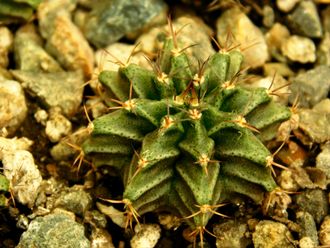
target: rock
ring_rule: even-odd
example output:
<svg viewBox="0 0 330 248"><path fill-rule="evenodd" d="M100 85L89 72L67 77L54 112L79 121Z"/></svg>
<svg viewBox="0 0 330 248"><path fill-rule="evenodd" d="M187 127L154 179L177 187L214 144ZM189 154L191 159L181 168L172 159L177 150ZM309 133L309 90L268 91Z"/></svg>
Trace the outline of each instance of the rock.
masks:
<svg viewBox="0 0 330 248"><path fill-rule="evenodd" d="M42 179L41 174L34 162L33 156L30 152L23 150L19 150L17 151L8 151L3 154L2 163L3 164L4 174L10 182L10 188L16 200L22 204L26 205L30 208L32 208L37 197L41 183Z"/></svg>
<svg viewBox="0 0 330 248"><path fill-rule="evenodd" d="M303 238L299 240L299 247L302 248L316 248L318 247L311 238L307 237L303 237Z"/></svg>
<svg viewBox="0 0 330 248"><path fill-rule="evenodd" d="M316 225L312 215L310 213L302 211L296 213L297 222L301 228L299 234L299 238L302 239L305 237L307 237L311 239L314 246L315 248L318 244L318 235Z"/></svg>
<svg viewBox="0 0 330 248"><path fill-rule="evenodd" d="M307 71L303 73L297 74L299 75L292 79L292 83L290 86L292 93L289 97L289 100L292 105L297 96L299 96L299 107L312 107L316 104L320 102L321 100L326 98L330 89L330 68L327 66L319 66Z"/></svg>
<svg viewBox="0 0 330 248"><path fill-rule="evenodd" d="M66 70L82 70L86 77L90 77L93 71L94 59L94 55L92 50L85 38L77 26L75 26L70 17L69 9L74 8L75 4L65 0L64 6L57 5L63 1L58 1L58 4L48 0L43 2L38 9L38 14L40 25L40 30L43 37L47 40L46 45L46 50L57 59L57 60ZM65 4L66 5L71 8L65 9Z"/></svg>
<svg viewBox="0 0 330 248"><path fill-rule="evenodd" d="M265 63L269 56L266 42L264 37L260 29L252 23L252 21L241 11L237 8L232 8L227 10L218 18L216 22L217 36L218 41L225 46L225 42L229 30L235 38L235 40L232 46L239 44L243 54L245 56L245 60L244 65L254 68L262 66Z"/></svg>
<svg viewBox="0 0 330 248"><path fill-rule="evenodd" d="M330 245L330 217L329 215L325 217L320 227L319 234L319 240L322 246L323 245Z"/></svg>
<svg viewBox="0 0 330 248"><path fill-rule="evenodd" d="M216 245L219 248L244 248L251 244L251 240L247 238L248 228L247 224L238 222L233 220L229 220L221 224L215 225L213 229L213 233L217 236Z"/></svg>
<svg viewBox="0 0 330 248"><path fill-rule="evenodd" d="M27 115L27 107L24 92L22 86L18 82L11 80L0 80L0 130L6 130L7 134L13 134L20 126L25 119Z"/></svg>
<svg viewBox="0 0 330 248"><path fill-rule="evenodd" d="M317 168L323 171L326 175L327 179L327 183L330 183L330 142L327 142L327 143L321 146L321 151L316 158L316 168Z"/></svg>
<svg viewBox="0 0 330 248"><path fill-rule="evenodd" d="M138 0L134 1L124 0L115 0L113 1L101 1L98 3L93 5L93 8L88 17L88 21L85 27L84 32L89 41L98 47L103 47L117 41L126 34L137 30L143 27L147 23L161 12L166 6L162 0L154 0L150 1Z"/></svg>
<svg viewBox="0 0 330 248"><path fill-rule="evenodd" d="M324 36L318 47L317 52L317 64L320 65L325 65L330 66L330 30L329 32L325 32Z"/></svg>
<svg viewBox="0 0 330 248"><path fill-rule="evenodd" d="M284 224L272 221L266 220L262 221L261 221L257 224L255 232L253 234L253 243L255 248L293 248L295 247L290 241L294 240L293 239L292 235L288 229Z"/></svg>
<svg viewBox="0 0 330 248"><path fill-rule="evenodd" d="M63 190L60 195L55 202L54 206L57 207L65 209L74 213L78 215L83 216L85 212L91 208L92 204L92 198L89 193L85 192L81 186L77 185L75 185L67 190Z"/></svg>
<svg viewBox="0 0 330 248"><path fill-rule="evenodd" d="M96 205L100 212L107 216L117 225L123 228L126 228L126 220L125 213L120 211L116 209L112 206L108 206L103 204L99 202L97 202Z"/></svg>
<svg viewBox="0 0 330 248"><path fill-rule="evenodd" d="M314 2L309 0L302 0L288 17L289 23L291 28L294 33L312 38L319 38L321 37L323 33L319 15L318 14L316 6Z"/></svg>
<svg viewBox="0 0 330 248"><path fill-rule="evenodd" d="M84 227L66 214L60 212L50 214L44 217L38 217L31 222L29 226L27 231L23 233L18 244L17 248L43 247L52 248L90 248L90 241L85 237L84 232Z"/></svg>
<svg viewBox="0 0 330 248"><path fill-rule="evenodd" d="M115 247L112 242L112 238L110 234L104 229L97 228L93 228L92 230L91 239L91 248L115 248Z"/></svg>
<svg viewBox="0 0 330 248"><path fill-rule="evenodd" d="M0 160L2 160L5 154L14 152L18 150L28 150L33 143L34 142L24 137L20 138L16 138L7 139L9 138L0 137Z"/></svg>
<svg viewBox="0 0 330 248"><path fill-rule="evenodd" d="M325 32L330 32L330 6L328 6L321 12L322 18L322 22L324 29Z"/></svg>
<svg viewBox="0 0 330 248"><path fill-rule="evenodd" d="M6 68L8 66L9 62L8 55L13 46L13 35L10 30L6 27L4 26L0 26L0 67Z"/></svg>
<svg viewBox="0 0 330 248"><path fill-rule="evenodd" d="M8 24L21 22L26 21L24 22L28 21L32 18L34 10L37 7L41 0L21 0L19 1L1 1L0 4L0 13L1 19L0 24Z"/></svg>
<svg viewBox="0 0 330 248"><path fill-rule="evenodd" d="M281 48L282 54L289 58L292 61L303 63L315 62L316 58L316 53L315 55L316 50L314 42L310 39L308 38L295 35L292 35L287 39L283 42Z"/></svg>
<svg viewBox="0 0 330 248"><path fill-rule="evenodd" d="M101 228L106 228L107 224L107 219L105 215L100 212L96 210L93 210L85 212L84 217L84 222L91 224L93 226Z"/></svg>
<svg viewBox="0 0 330 248"><path fill-rule="evenodd" d="M39 109L35 112L34 117L36 121L44 126L46 126L46 122L48 118L48 114L46 110L40 109Z"/></svg>
<svg viewBox="0 0 330 248"><path fill-rule="evenodd" d="M296 196L296 203L302 211L305 211L310 213L313 217L316 223L319 224L327 214L328 212L328 200L325 192L319 189L313 189L309 190L309 189L304 191L297 195Z"/></svg>
<svg viewBox="0 0 330 248"><path fill-rule="evenodd" d="M286 26L283 25L277 22L272 27L265 35L265 37L269 52L270 52L271 56L280 61L285 62L285 58L283 56L280 52L281 47L283 43L285 43L288 38L290 37L290 33Z"/></svg>
<svg viewBox="0 0 330 248"><path fill-rule="evenodd" d="M49 112L49 118L47 122L46 123L46 127L45 132L47 136L51 142L56 142L60 141L60 139L70 134L71 133L72 127L71 122L64 116L60 113L62 109L58 108L51 108Z"/></svg>
<svg viewBox="0 0 330 248"><path fill-rule="evenodd" d="M283 63L279 63L273 62L275 63L265 63L263 67L264 72L265 76L269 76L280 75L283 77L290 77L294 75L294 72L289 68L287 64Z"/></svg>
<svg viewBox="0 0 330 248"><path fill-rule="evenodd" d="M279 9L280 11L281 9L281 11L286 13L291 11L300 0L276 0L276 4Z"/></svg>
<svg viewBox="0 0 330 248"><path fill-rule="evenodd" d="M135 234L132 239L131 238L130 244L132 248L147 248L145 247L151 248L155 247L160 237L161 233L161 228L156 224L139 224L141 225L136 225L134 229L135 233Z"/></svg>
<svg viewBox="0 0 330 248"><path fill-rule="evenodd" d="M57 61L53 58L43 49L42 45L42 41L41 37L37 34L37 30L33 24L28 24L19 28L15 36L15 43L14 53L16 65L16 69L19 69L25 71L33 71L54 72L63 71Z"/></svg>
<svg viewBox="0 0 330 248"><path fill-rule="evenodd" d="M263 17L262 22L265 27L269 28L273 26L275 18L275 14L273 8L270 6L269 5L265 5L262 10L263 12Z"/></svg>
<svg viewBox="0 0 330 248"><path fill-rule="evenodd" d="M12 73L15 78L22 83L22 85L27 91L31 96L35 97L42 102L42 104L48 108L59 106L62 110L63 114L69 117L73 116L77 111L80 105L82 99L83 87L84 82L81 72L67 72L45 73L38 73L27 71L14 70Z"/></svg>
<svg viewBox="0 0 330 248"><path fill-rule="evenodd" d="M330 140L330 128L329 130L330 122L330 115L329 111L330 105L330 101L322 100L327 102L327 110L319 109L316 107L320 104L315 105L315 106L312 110L306 109L302 109L299 113L299 127L305 134L309 136L312 141L318 143L323 143Z"/></svg>
<svg viewBox="0 0 330 248"><path fill-rule="evenodd" d="M174 230L178 228L182 223L182 220L178 217L172 214L168 213L159 213L158 216L158 220L160 225L167 230Z"/></svg>

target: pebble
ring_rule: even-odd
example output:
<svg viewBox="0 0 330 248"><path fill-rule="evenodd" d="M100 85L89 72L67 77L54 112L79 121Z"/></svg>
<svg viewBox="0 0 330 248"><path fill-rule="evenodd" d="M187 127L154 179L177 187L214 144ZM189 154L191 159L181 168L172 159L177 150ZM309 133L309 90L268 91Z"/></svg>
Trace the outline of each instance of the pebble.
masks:
<svg viewBox="0 0 330 248"><path fill-rule="evenodd" d="M141 28L153 19L167 7L165 3L161 0L146 1L142 0L131 1L129 0L115 0L113 1L102 1L98 4L94 4L93 8L88 17L88 20L85 27L84 32L89 41L97 47L103 47L115 42L122 38L125 34L133 32Z"/></svg>
<svg viewBox="0 0 330 248"><path fill-rule="evenodd" d="M328 141L328 142L322 145L321 146L321 152L317 155L316 160L316 168L318 168L322 170L326 175L327 179L327 183L330 183L330 141Z"/></svg>
<svg viewBox="0 0 330 248"><path fill-rule="evenodd" d="M28 150L33 143L33 141L28 139L24 137L18 138L8 138L0 137L0 160L2 160L4 155L7 153L11 153L16 151L19 150Z"/></svg>
<svg viewBox="0 0 330 248"><path fill-rule="evenodd" d="M62 109L58 108L51 108L49 111L49 118L46 122L46 125L45 132L49 140L54 143L59 141L64 137L70 134L72 129L72 126L70 121L64 116L60 113Z"/></svg>
<svg viewBox="0 0 330 248"><path fill-rule="evenodd" d="M282 44L286 42L286 40L290 37L290 33L286 26L282 25L283 24L276 22L272 27L265 35L266 42L270 53L272 57L273 57L279 61L285 62L285 58L283 56L280 52Z"/></svg>
<svg viewBox="0 0 330 248"><path fill-rule="evenodd" d="M135 233L135 234L132 239L131 238L130 244L132 248L154 248L160 238L161 234L161 229L159 225L155 224L139 224L141 225L136 225L134 229Z"/></svg>
<svg viewBox="0 0 330 248"><path fill-rule="evenodd" d="M329 32L325 32L324 36L319 45L317 49L317 64L319 65L323 65L330 66L330 30Z"/></svg>
<svg viewBox="0 0 330 248"><path fill-rule="evenodd" d="M323 143L327 141L330 141L330 115L329 110L330 106L330 102L325 99L326 100L324 100L318 104L312 109L302 109L299 113L299 128L314 142L319 143ZM318 106L323 103L323 101L326 101L327 105L327 109L318 109Z"/></svg>
<svg viewBox="0 0 330 248"><path fill-rule="evenodd" d="M300 210L308 212L312 215L316 223L319 224L327 214L328 212L328 200L325 192L320 189L308 189L295 196L297 197L296 198L296 204L299 206Z"/></svg>
<svg viewBox="0 0 330 248"><path fill-rule="evenodd" d="M319 240L322 246L323 245L330 245L330 217L329 215L325 217L320 227L319 234Z"/></svg>
<svg viewBox="0 0 330 248"><path fill-rule="evenodd" d="M317 246L319 241L318 240L318 234L316 225L312 215L310 213L302 211L300 211L296 213L297 223L300 226L299 237L301 239L305 237L307 237L311 239L314 246Z"/></svg>
<svg viewBox="0 0 330 248"><path fill-rule="evenodd" d="M289 241L293 241L293 237L288 229L284 224L272 221L266 220L262 221L260 221L257 225L254 233L253 234L253 239L254 247L257 248L292 248L296 247Z"/></svg>
<svg viewBox="0 0 330 248"><path fill-rule="evenodd" d="M244 248L251 244L251 240L247 238L247 234L249 233L247 224L238 222L233 220L229 220L221 224L215 225L213 229L213 233L217 236L216 245L216 247L221 248Z"/></svg>
<svg viewBox="0 0 330 248"><path fill-rule="evenodd" d="M312 239L308 237L304 237L300 239L299 242L299 247L302 248L318 248L318 247Z"/></svg>
<svg viewBox="0 0 330 248"><path fill-rule="evenodd" d="M73 187L66 189L68 190L63 190L60 194L60 195L56 200L54 206L57 207L65 209L74 213L78 215L83 216L85 212L91 208L92 204L92 198L89 193L85 192L81 186L79 185L74 185Z"/></svg>
<svg viewBox="0 0 330 248"><path fill-rule="evenodd" d="M291 104L294 102L297 96L299 97L299 106L308 108L312 107L323 99L327 98L328 93L330 89L330 68L327 66L317 66L315 68L299 74L291 80L290 90L291 88L292 94L288 97Z"/></svg>
<svg viewBox="0 0 330 248"><path fill-rule="evenodd" d="M0 80L0 130L5 130L5 133L12 135L21 125L25 119L27 115L27 108L26 101L23 89L21 85L17 82L12 80Z"/></svg>
<svg viewBox="0 0 330 248"><path fill-rule="evenodd" d="M310 0L302 0L288 17L289 24L291 28L292 31L296 34L312 38L318 38L322 37L322 27L316 6L314 2Z"/></svg>
<svg viewBox="0 0 330 248"><path fill-rule="evenodd" d="M91 240L91 248L115 248L115 247L112 242L112 238L110 234L109 234L107 230L98 228L92 228L92 233L90 238Z"/></svg>
<svg viewBox="0 0 330 248"><path fill-rule="evenodd" d="M59 211L42 217L38 217L33 220L30 224L27 231L23 233L18 244L17 248L43 247L52 248L90 248L90 241L85 237L84 233L85 231L83 225L79 224L70 216L62 211L60 213Z"/></svg>
<svg viewBox="0 0 330 248"><path fill-rule="evenodd" d="M85 212L84 217L84 222L91 224L93 226L101 228L106 228L107 224L107 220L106 216L97 210L92 210Z"/></svg>
<svg viewBox="0 0 330 248"><path fill-rule="evenodd" d="M302 1L300 0L276 0L276 4L279 10L281 10L281 11L286 13L291 11L299 1Z"/></svg>
<svg viewBox="0 0 330 248"><path fill-rule="evenodd" d="M244 65L253 68L259 67L263 65L269 58L267 45L264 37L260 29L252 23L252 21L238 8L232 8L227 10L218 18L216 22L217 38L220 43L224 45L229 30L235 38L235 43L231 45L241 44L240 48L244 56L245 56Z"/></svg>
<svg viewBox="0 0 330 248"><path fill-rule="evenodd" d="M328 6L321 12L322 18L322 22L324 29L325 32L330 32L330 6Z"/></svg>
<svg viewBox="0 0 330 248"><path fill-rule="evenodd" d="M11 50L13 46L13 42L14 40L13 35L10 30L6 27L4 26L0 26L0 67L7 68L9 61L8 55Z"/></svg>
<svg viewBox="0 0 330 248"><path fill-rule="evenodd" d="M108 206L103 204L99 202L97 202L96 205L100 212L107 216L117 225L123 228L127 227L126 226L126 220L125 213L120 211L116 209L112 206Z"/></svg>
<svg viewBox="0 0 330 248"><path fill-rule="evenodd" d="M284 63L271 62L269 63L265 63L263 67L264 72L265 76L269 76L280 75L283 77L290 77L294 75L294 72L290 69L288 65Z"/></svg>
<svg viewBox="0 0 330 248"><path fill-rule="evenodd" d="M56 60L52 57L43 49L42 44L43 43L41 37L37 33L36 27L32 24L28 24L19 28L15 36L14 45L15 43L14 52L16 67L16 69L27 71L37 71L52 72L63 71L63 70Z"/></svg>
<svg viewBox="0 0 330 248"><path fill-rule="evenodd" d="M45 48L66 70L82 70L86 78L90 77L93 71L94 59L93 51L82 33L76 25L71 21L70 10L75 7L75 3L72 3L68 0L57 1L57 3L48 0L42 3L38 10L38 16L40 24L40 31L43 37L47 40ZM62 6L60 2L64 2ZM66 10L65 6L69 7Z"/></svg>
<svg viewBox="0 0 330 248"><path fill-rule="evenodd" d="M263 17L262 21L264 26L268 28L272 27L274 23L275 18L275 14L273 8L271 6L267 5L265 5L262 10L263 12Z"/></svg>
<svg viewBox="0 0 330 248"><path fill-rule="evenodd" d="M44 106L48 108L60 106L63 114L69 117L73 116L77 112L79 107L82 100L84 81L81 72L67 72L45 73L39 73L27 71L14 70L11 71L13 75L18 81L22 82L22 85L32 97L35 97L42 102Z"/></svg>
<svg viewBox="0 0 330 248"><path fill-rule="evenodd" d="M294 35L292 35L282 43L281 48L281 50L282 54L289 58L292 61L303 63L315 62L316 58L316 48L314 42L310 39L305 37Z"/></svg>
<svg viewBox="0 0 330 248"><path fill-rule="evenodd" d="M36 121L44 126L45 126L48 118L48 114L46 110L42 109L39 109L35 112L34 117Z"/></svg>
<svg viewBox="0 0 330 248"><path fill-rule="evenodd" d="M15 151L8 151L3 154L2 162L4 171L4 174L10 182L10 188L16 200L22 204L32 208L37 197L41 183L42 179L41 174L34 162L34 158L30 152L23 150L17 150Z"/></svg>

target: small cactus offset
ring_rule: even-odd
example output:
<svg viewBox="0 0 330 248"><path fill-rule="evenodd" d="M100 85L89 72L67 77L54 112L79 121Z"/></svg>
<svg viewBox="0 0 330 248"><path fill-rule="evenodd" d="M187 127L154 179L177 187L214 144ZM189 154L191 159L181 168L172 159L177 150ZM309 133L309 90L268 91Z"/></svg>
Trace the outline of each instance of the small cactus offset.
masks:
<svg viewBox="0 0 330 248"><path fill-rule="evenodd" d="M290 109L273 101L269 90L264 88L245 88L236 84L243 59L242 53L234 49L222 49L196 68L192 68L185 48L181 47L172 28L172 35L166 38L161 54L156 62L151 62L154 70L150 71L135 64L121 64L119 71L104 71L100 73L99 79L106 89L111 98L108 103L112 112L94 120L92 126L93 130L91 136L83 145L84 153L93 157L94 166L108 165L118 170L122 176L125 189L122 201L110 201L124 203L129 220L137 219L141 214L161 209L168 209L184 219L196 235L202 235L209 220L215 214L222 216L217 210L234 195L244 195L251 198L258 203L262 202L264 192L274 190L277 186L272 176L273 156L261 141L264 131L268 131L290 117Z"/></svg>

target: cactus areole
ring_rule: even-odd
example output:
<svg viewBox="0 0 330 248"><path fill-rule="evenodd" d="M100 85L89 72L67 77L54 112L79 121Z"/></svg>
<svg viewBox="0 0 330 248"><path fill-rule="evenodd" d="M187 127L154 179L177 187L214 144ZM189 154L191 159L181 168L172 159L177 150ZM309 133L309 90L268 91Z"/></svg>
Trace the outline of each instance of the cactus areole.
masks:
<svg viewBox="0 0 330 248"><path fill-rule="evenodd" d="M134 64L124 64L116 71L104 71L100 73L99 80L104 86L112 98L109 102L111 112L94 120L92 135L83 145L84 152L92 157L96 166L106 165L114 167L122 174L124 187L123 200L128 216L132 219L147 212L166 208L178 215L194 230L201 235L213 214L223 215L217 212L217 207L221 206L235 194L248 196L258 203L262 201L264 192L274 190L277 186L272 176L272 155L259 139L268 130L274 130L275 126L290 117L289 109L273 101L267 88L245 88L235 83L239 75L243 57L239 50L218 51L197 68L193 68L185 49L180 49L174 36L166 38L158 61L153 64L153 72Z"/></svg>

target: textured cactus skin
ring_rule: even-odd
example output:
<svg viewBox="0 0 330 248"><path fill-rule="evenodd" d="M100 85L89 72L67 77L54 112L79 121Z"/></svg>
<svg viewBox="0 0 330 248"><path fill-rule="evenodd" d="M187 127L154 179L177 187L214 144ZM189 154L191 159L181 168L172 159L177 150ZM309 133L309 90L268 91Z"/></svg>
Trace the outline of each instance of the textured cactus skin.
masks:
<svg viewBox="0 0 330 248"><path fill-rule="evenodd" d="M103 71L98 78L111 96L120 101L121 107L104 116L98 118L93 121L93 131L91 136L83 145L84 153L93 156L95 166L106 165L114 167L121 173L125 189L123 197L128 212L136 211L140 215L148 212L166 208L182 217L187 217L186 221L192 229L200 230L204 228L214 213L218 204L228 201L233 194L245 195L260 203L264 192L274 190L277 186L271 174L269 159L273 157L258 137L257 130L265 130L291 117L289 109L274 102L265 88L249 89L230 83L240 69L243 58L239 51L219 52L210 57L201 69L191 68L186 53L180 51L174 39L169 37L165 42L160 61L153 72L132 64L124 65L117 71ZM131 84L133 97L129 99ZM119 106L110 101L109 106Z"/></svg>

